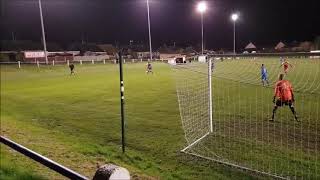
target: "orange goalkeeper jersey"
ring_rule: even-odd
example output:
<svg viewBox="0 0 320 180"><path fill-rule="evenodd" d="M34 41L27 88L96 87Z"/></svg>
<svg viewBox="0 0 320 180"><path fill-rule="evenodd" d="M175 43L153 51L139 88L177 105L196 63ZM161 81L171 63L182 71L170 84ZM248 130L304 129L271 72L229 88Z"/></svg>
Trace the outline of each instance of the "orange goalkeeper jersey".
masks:
<svg viewBox="0 0 320 180"><path fill-rule="evenodd" d="M277 82L275 88L275 96L281 100L284 101L288 101L292 100L293 95L292 92L293 92L292 87L289 81L285 80L281 80Z"/></svg>

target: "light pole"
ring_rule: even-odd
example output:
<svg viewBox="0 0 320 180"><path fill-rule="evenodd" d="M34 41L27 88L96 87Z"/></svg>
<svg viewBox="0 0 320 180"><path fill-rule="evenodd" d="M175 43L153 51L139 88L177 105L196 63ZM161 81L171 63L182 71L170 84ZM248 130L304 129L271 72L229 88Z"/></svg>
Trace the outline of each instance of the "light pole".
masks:
<svg viewBox="0 0 320 180"><path fill-rule="evenodd" d="M204 33L203 22L203 15L205 12L207 8L207 6L205 2L203 1L202 1L198 3L197 8L198 12L202 13L201 14L201 27L202 43L202 56L204 53L204 39L203 41L204 37Z"/></svg>
<svg viewBox="0 0 320 180"><path fill-rule="evenodd" d="M148 20L148 24L149 38L149 43L150 57L150 61L152 61L152 42L151 35L150 20L150 13L149 0L147 0L147 6Z"/></svg>
<svg viewBox="0 0 320 180"><path fill-rule="evenodd" d="M42 11L41 0L38 1L39 3L40 19L41 20L42 36L43 43L44 49L45 59L47 65L48 63L47 51L46 44L45 33L43 19Z"/></svg>
<svg viewBox="0 0 320 180"><path fill-rule="evenodd" d="M239 15L235 13L231 15L231 19L233 22L233 24L234 28L233 26L234 32L233 31L234 34L233 49L233 53L236 54L236 21L238 20L239 16Z"/></svg>
<svg viewBox="0 0 320 180"><path fill-rule="evenodd" d="M212 134L213 130L213 120L212 101L212 75L211 64L212 66L211 58L209 58L208 61L208 78L209 96L209 105L208 107L209 115L210 131ZM201 13L201 26L202 44L202 55L204 55L204 32L203 23L204 19L203 15L207 9L207 6L205 1L202 1L197 4L197 11Z"/></svg>

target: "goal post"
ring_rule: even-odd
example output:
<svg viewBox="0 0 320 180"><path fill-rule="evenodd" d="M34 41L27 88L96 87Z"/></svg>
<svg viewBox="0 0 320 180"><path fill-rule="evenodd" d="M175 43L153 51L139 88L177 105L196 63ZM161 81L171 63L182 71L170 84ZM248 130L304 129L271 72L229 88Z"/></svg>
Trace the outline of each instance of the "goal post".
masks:
<svg viewBox="0 0 320 180"><path fill-rule="evenodd" d="M179 107L182 123L185 130L185 137L188 143L188 145L181 151L186 151L198 143L207 136L214 131L213 117L212 76L212 59L203 57L206 59L200 61L189 63L170 63L175 72L176 83L177 89L177 95L179 103Z"/></svg>
<svg viewBox="0 0 320 180"><path fill-rule="evenodd" d="M189 145L190 145L209 132L211 132L210 124L211 125L209 116L213 113L209 110L212 106L212 103L209 103L209 94L208 67L207 63L195 63L188 63L173 65L171 66L175 72L174 76L176 80L176 88L181 119L183 128L185 132L185 137Z"/></svg>
<svg viewBox="0 0 320 180"><path fill-rule="evenodd" d="M209 103L208 101L209 107L209 115L210 129L211 134L213 131L213 110L212 93L212 59L210 58L208 58L208 79L209 95Z"/></svg>
<svg viewBox="0 0 320 180"><path fill-rule="evenodd" d="M186 145L181 151L185 153L230 166L276 178L293 179L320 179L320 130L320 92L320 80L320 60L290 60L295 67L284 77L293 84L295 99L294 106L297 112L300 122L294 120L291 110L288 106L277 107L275 122L270 121L274 108L272 100L274 93L274 85L279 80L278 75L283 72L279 65L279 60L275 58L233 59L220 59L211 57L204 60L194 61L181 64L175 63L171 65L176 84L176 89L181 121L186 141ZM269 81L267 86L261 82L260 71L262 64L268 68Z"/></svg>

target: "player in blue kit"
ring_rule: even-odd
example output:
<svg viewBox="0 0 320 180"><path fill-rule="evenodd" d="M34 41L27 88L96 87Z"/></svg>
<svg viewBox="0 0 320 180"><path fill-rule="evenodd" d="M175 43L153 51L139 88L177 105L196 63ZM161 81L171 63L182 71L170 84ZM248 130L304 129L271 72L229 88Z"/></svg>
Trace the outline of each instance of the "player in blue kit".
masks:
<svg viewBox="0 0 320 180"><path fill-rule="evenodd" d="M269 85L268 78L268 72L264 64L262 64L261 69L261 75L262 85L265 86L266 84Z"/></svg>

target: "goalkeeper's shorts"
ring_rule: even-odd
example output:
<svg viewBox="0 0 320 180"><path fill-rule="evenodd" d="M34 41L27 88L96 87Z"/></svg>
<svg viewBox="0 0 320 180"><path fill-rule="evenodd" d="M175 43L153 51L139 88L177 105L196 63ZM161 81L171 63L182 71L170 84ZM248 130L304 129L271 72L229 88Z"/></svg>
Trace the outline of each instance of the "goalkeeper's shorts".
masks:
<svg viewBox="0 0 320 180"><path fill-rule="evenodd" d="M291 100L283 101L280 99L278 99L275 104L277 106L281 106L279 107L284 106L288 106L293 107L293 101Z"/></svg>

